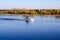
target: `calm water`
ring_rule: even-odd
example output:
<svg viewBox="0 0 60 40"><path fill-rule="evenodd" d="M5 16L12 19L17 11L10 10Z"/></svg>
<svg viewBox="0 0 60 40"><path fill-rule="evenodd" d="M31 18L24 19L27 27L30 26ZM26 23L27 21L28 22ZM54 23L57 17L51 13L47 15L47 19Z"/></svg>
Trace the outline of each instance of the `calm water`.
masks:
<svg viewBox="0 0 60 40"><path fill-rule="evenodd" d="M28 21L24 20L25 16L10 16L0 15L0 40L60 40L60 17L52 16L35 16L33 17L34 21Z"/></svg>

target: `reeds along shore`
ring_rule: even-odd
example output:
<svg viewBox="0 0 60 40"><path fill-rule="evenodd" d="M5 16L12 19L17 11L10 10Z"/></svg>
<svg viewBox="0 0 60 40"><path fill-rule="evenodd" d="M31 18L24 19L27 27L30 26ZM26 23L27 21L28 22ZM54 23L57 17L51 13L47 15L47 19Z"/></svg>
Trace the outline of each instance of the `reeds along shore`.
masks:
<svg viewBox="0 0 60 40"><path fill-rule="evenodd" d="M27 9L29 10L23 9L11 9L9 10L0 10L0 14L27 14L40 15L60 15L60 9L39 9L41 10L37 9Z"/></svg>

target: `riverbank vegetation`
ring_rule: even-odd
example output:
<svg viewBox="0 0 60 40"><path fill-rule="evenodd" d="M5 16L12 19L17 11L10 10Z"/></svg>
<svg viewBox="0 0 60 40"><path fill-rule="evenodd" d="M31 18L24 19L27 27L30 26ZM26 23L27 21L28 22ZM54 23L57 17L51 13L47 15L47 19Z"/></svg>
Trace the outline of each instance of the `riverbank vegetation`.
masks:
<svg viewBox="0 0 60 40"><path fill-rule="evenodd" d="M15 15L20 14L27 14L40 15L60 15L60 9L12 9L8 10L0 10L0 14L17 14Z"/></svg>

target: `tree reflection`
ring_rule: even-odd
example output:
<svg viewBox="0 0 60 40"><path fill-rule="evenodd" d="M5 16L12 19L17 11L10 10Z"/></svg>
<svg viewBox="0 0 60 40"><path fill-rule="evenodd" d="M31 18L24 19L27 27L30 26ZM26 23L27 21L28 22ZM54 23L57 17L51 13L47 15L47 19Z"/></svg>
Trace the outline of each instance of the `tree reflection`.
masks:
<svg viewBox="0 0 60 40"><path fill-rule="evenodd" d="M55 16L56 19L60 19L60 16Z"/></svg>

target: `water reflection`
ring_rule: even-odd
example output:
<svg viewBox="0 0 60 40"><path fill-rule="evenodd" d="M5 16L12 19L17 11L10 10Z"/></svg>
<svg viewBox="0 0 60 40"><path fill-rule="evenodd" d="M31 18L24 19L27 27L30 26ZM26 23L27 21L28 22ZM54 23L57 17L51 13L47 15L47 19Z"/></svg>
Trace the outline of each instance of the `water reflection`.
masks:
<svg viewBox="0 0 60 40"><path fill-rule="evenodd" d="M0 20L8 20L13 21L11 20L15 21L13 20L21 21L25 21L27 23L35 21L34 20L34 16L32 16L26 15L28 16L24 15L23 14L22 19L20 18L15 18L13 15L13 19L11 16L6 18L5 17L7 16L1 17L0 16Z"/></svg>
<svg viewBox="0 0 60 40"><path fill-rule="evenodd" d="M56 19L60 19L60 16L55 16Z"/></svg>

